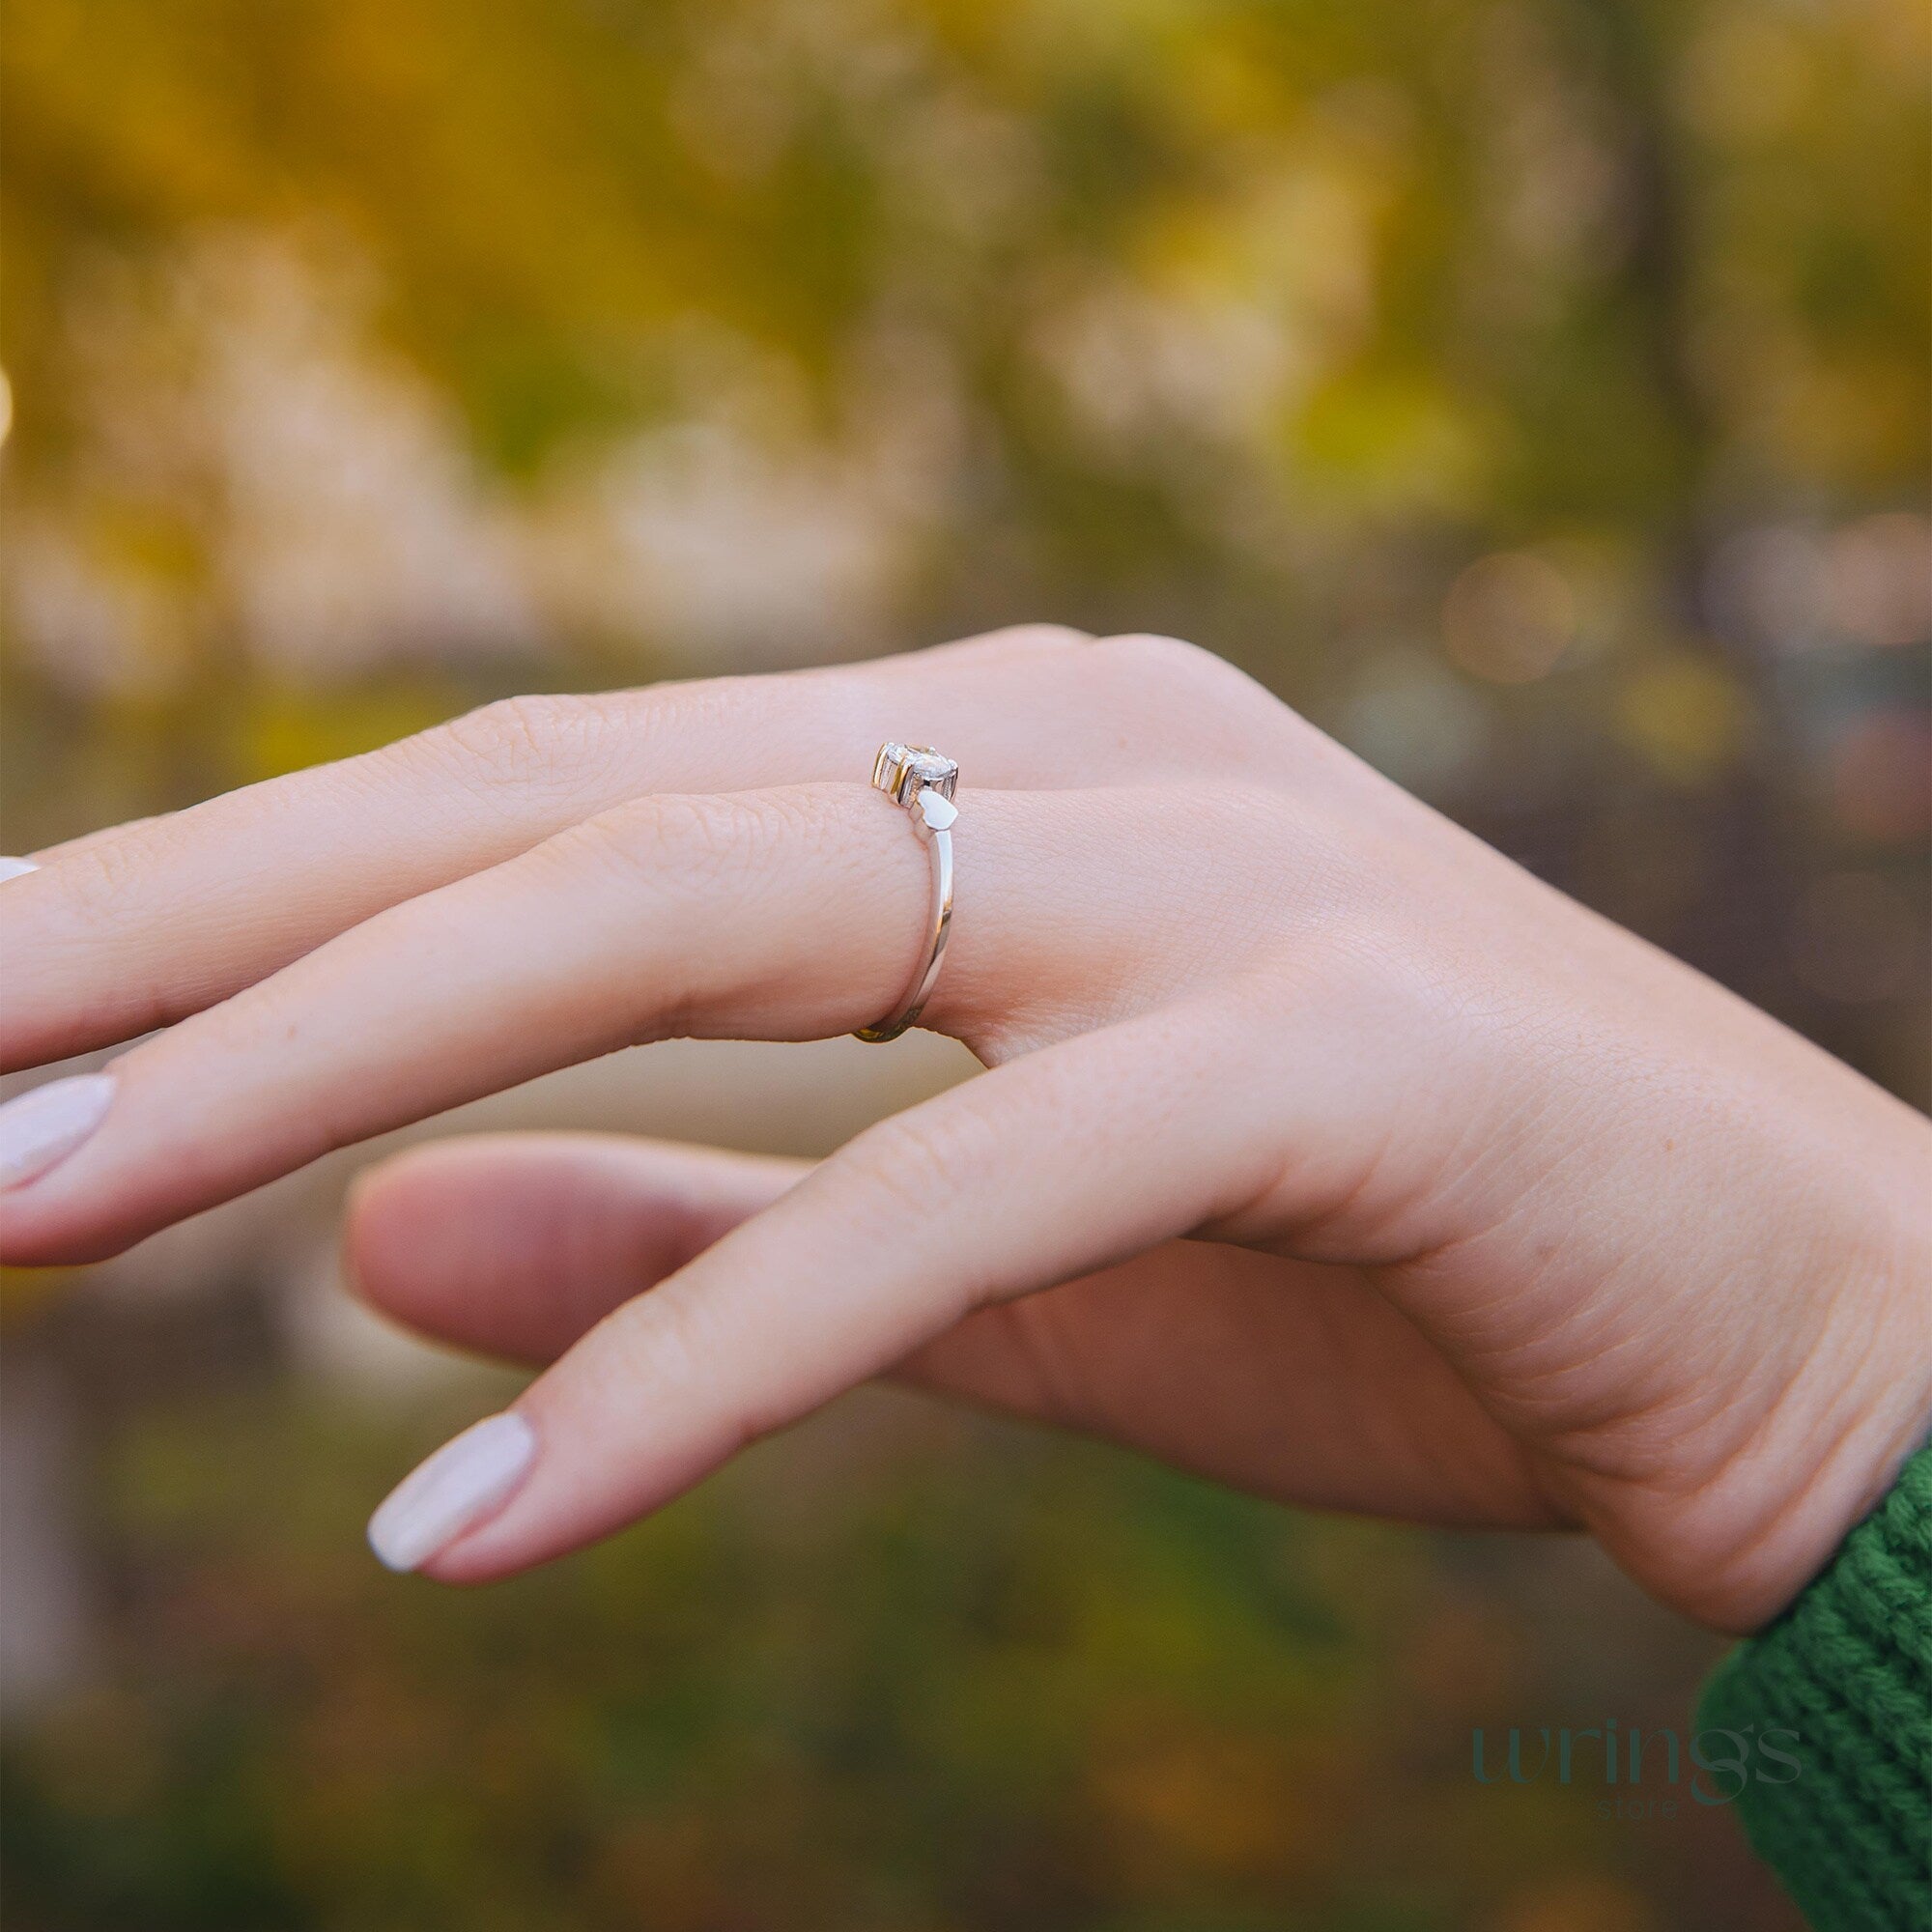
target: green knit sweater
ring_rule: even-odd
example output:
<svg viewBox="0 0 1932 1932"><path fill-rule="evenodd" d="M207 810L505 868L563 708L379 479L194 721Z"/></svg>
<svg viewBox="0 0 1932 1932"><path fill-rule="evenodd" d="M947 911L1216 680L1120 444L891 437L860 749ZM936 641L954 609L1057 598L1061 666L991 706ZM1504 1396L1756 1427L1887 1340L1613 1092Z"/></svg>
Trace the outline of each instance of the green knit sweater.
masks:
<svg viewBox="0 0 1932 1932"><path fill-rule="evenodd" d="M1798 1773L1747 1782L1736 1801L1752 1844L1780 1876L1818 1932L1932 1932L1932 1444L1916 1454L1880 1509L1851 1532L1831 1564L1778 1619L1731 1654L1704 1690L1698 1730L1780 1733Z"/></svg>

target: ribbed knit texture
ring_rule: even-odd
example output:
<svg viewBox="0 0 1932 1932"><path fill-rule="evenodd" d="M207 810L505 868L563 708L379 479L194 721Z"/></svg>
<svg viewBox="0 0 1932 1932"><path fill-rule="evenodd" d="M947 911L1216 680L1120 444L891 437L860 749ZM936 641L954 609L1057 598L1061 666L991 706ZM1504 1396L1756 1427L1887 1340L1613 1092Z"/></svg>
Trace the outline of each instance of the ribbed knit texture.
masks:
<svg viewBox="0 0 1932 1932"><path fill-rule="evenodd" d="M1932 1932L1932 1444L1913 1457L1880 1509L1851 1532L1832 1563L1778 1619L1731 1654L1705 1688L1697 1728L1796 1732L1777 1741L1803 1767L1788 1783L1753 1778L1736 1801L1750 1840L1801 1905L1816 1932Z"/></svg>

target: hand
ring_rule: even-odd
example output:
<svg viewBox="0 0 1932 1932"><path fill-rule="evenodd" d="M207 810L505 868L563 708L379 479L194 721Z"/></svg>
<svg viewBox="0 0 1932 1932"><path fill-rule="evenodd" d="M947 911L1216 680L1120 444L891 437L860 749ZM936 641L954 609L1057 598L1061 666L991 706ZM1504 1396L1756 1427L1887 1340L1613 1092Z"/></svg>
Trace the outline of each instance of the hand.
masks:
<svg viewBox="0 0 1932 1932"><path fill-rule="evenodd" d="M962 1038L993 1070L867 1131L812 1170L594 1138L484 1140L406 1154L360 1183L349 1245L370 1297L449 1338L551 1365L513 1407L432 1459L378 1520L384 1554L451 1581L497 1577L582 1545L667 1500L751 1440L893 1365L938 1385L1129 1441L1228 1481L1296 1501L1451 1523L1585 1526L1656 1596L1721 1629L1749 1629L1788 1600L1880 1492L1932 1418L1932 1296L1923 1122L1765 1016L1549 890L1380 779L1223 663L1174 641L1029 630L835 670L500 704L388 749L57 848L0 888L9 949L0 1062L35 1065L164 1027L96 1076L53 1084L0 1110L0 1253L18 1263L89 1260L337 1148L569 1062L670 1034L791 1038L839 1034L889 1012L919 961L927 860L903 812L864 782L881 739L935 742L962 763L953 938L925 1023Z"/></svg>

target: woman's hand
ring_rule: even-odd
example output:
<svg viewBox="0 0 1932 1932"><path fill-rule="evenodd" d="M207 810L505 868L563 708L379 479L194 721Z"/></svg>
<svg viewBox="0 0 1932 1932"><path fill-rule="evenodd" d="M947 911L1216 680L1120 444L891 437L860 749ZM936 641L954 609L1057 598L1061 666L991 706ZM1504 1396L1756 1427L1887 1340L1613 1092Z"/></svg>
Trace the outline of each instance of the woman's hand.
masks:
<svg viewBox="0 0 1932 1932"><path fill-rule="evenodd" d="M901 811L864 781L881 739L934 743L960 761L957 913L927 1024L959 1037L994 1070L869 1129L812 1170L591 1137L485 1139L408 1153L361 1181L352 1216L351 1256L372 1299L449 1338L552 1365L514 1406L426 1464L378 1519L384 1553L451 1581L497 1577L582 1544L659 1505L753 1439L895 1363L927 1381L1139 1444L1197 1469L1292 1500L1457 1523L1586 1526L1655 1595L1719 1628L1748 1629L1796 1593L1932 1420L1932 1275L1924 1122L1765 1016L1554 893L1381 780L1223 663L1176 641L1024 630L851 668L501 704L388 749L57 848L0 888L8 951L0 1058L33 1065L164 1027L97 1075L37 1091L0 1111L0 1254L22 1263L89 1260L337 1148L570 1062L670 1034L801 1038L863 1027L891 1010L917 965L927 914L926 856Z"/></svg>

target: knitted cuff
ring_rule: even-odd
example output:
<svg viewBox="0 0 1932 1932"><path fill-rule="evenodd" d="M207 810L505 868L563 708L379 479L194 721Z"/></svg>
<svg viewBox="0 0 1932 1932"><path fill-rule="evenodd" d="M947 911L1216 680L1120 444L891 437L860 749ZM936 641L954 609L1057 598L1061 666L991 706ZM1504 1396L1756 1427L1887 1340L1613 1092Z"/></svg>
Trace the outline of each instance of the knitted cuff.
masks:
<svg viewBox="0 0 1932 1932"><path fill-rule="evenodd" d="M1910 1460L1882 1506L1848 1535L1832 1563L1776 1621L1728 1656L1705 1688L1697 1718L1698 1735L1720 1728L1776 1744L1779 1752L1760 1754L1781 1771L1775 1780L1760 1774L1746 1783L1735 1800L1751 1843L1780 1877L1817 1932L1925 1932L1932 1927L1932 1443Z"/></svg>

